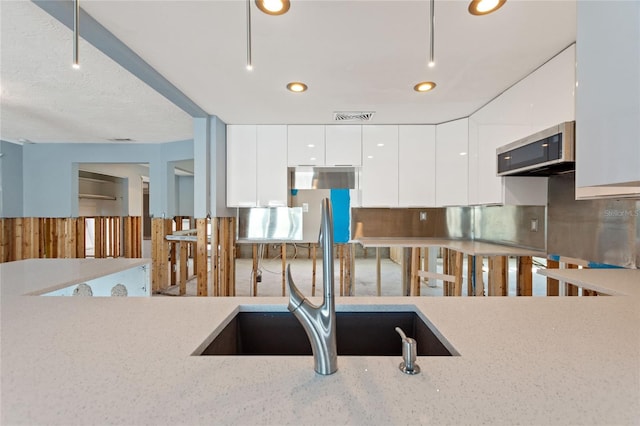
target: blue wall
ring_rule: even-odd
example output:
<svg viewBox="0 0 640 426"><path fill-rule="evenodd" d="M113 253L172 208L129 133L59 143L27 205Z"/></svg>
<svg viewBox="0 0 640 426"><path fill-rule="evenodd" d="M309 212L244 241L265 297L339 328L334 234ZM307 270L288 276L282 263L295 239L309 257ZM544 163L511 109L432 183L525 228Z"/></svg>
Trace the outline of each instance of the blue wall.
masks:
<svg viewBox="0 0 640 426"><path fill-rule="evenodd" d="M0 217L23 217L23 146L5 141L0 141L0 181Z"/></svg>
<svg viewBox="0 0 640 426"><path fill-rule="evenodd" d="M175 214L175 192L168 191L175 186L172 161L193 159L193 140L161 144L89 144L63 143L31 144L23 146L23 187L24 197L23 216L28 217L73 217L78 215L78 163L148 163L150 170L150 180L155 187L150 196L150 214L156 217L170 217Z"/></svg>

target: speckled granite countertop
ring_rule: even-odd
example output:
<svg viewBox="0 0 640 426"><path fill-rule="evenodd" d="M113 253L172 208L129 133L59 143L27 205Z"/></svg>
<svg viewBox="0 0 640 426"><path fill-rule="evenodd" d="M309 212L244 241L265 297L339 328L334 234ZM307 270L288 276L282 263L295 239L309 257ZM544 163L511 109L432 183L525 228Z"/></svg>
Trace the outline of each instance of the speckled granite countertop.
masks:
<svg viewBox="0 0 640 426"><path fill-rule="evenodd" d="M337 298L337 310L390 310L399 305L419 311L449 340L461 357L417 357L423 373L409 377L398 370L399 357L338 357L338 373L325 377L315 375L311 357L198 357L190 355L237 310L253 308L286 311L286 298L87 298L20 296L2 293L2 336L1 424L124 424L128 425L297 424L633 424L640 422L640 305L637 297L556 297L552 298L510 297L461 298ZM1 288L12 285L2 278Z"/></svg>

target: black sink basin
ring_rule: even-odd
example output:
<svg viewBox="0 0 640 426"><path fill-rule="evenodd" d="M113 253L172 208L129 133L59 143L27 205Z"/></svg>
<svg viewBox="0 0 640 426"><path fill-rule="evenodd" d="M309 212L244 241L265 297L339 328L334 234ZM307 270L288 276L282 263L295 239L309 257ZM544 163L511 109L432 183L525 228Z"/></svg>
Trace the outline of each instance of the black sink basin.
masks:
<svg viewBox="0 0 640 426"><path fill-rule="evenodd" d="M402 352L401 339L394 327L401 327L408 337L414 338L417 342L417 356L447 356L458 355L454 350L450 351L415 312L337 312L336 330L338 355L349 356L401 356ZM312 355L311 347L306 333L296 318L290 312L239 312L229 323L199 355Z"/></svg>

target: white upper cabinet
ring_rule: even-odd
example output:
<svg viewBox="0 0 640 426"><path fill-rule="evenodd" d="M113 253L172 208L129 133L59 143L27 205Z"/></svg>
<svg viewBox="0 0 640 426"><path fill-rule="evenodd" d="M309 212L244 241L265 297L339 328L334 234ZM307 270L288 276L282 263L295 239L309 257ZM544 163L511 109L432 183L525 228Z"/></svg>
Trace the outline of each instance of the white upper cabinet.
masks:
<svg viewBox="0 0 640 426"><path fill-rule="evenodd" d="M572 45L475 113L469 119L469 204L517 204L546 205L547 178L533 177L497 177L496 149L519 139L563 122L575 120L574 92L575 88L575 46Z"/></svg>
<svg viewBox="0 0 640 426"><path fill-rule="evenodd" d="M257 177L256 145L257 131L255 125L227 125L227 207L252 207L256 205L257 195L256 181Z"/></svg>
<svg viewBox="0 0 640 426"><path fill-rule="evenodd" d="M360 166L362 163L362 125L327 125L325 128L325 136L326 140L325 151L325 165L330 166Z"/></svg>
<svg viewBox="0 0 640 426"><path fill-rule="evenodd" d="M435 206L436 168L436 125L399 125L399 170L398 203L399 207L430 207Z"/></svg>
<svg viewBox="0 0 640 426"><path fill-rule="evenodd" d="M325 125L288 125L288 166L308 165L321 166L325 164Z"/></svg>
<svg viewBox="0 0 640 426"><path fill-rule="evenodd" d="M287 127L284 125L257 125L257 147L256 151L257 155L257 206L264 206L273 207L280 206L287 206L288 202L287 183Z"/></svg>
<svg viewBox="0 0 640 426"><path fill-rule="evenodd" d="M578 198L600 197L635 194L640 197L640 85L640 1L601 2L580 0L577 4L577 85L576 94L576 194ZM598 188L590 188L598 185L608 185Z"/></svg>
<svg viewBox="0 0 640 426"><path fill-rule="evenodd" d="M227 125L227 207L254 207L287 206L287 164L286 160L287 140L287 130L285 125Z"/></svg>
<svg viewBox="0 0 640 426"><path fill-rule="evenodd" d="M436 206L463 206L468 204L468 126L468 118L436 125Z"/></svg>
<svg viewBox="0 0 640 426"><path fill-rule="evenodd" d="M363 160L361 186L363 207L398 207L398 125L367 125L362 127L363 155Z"/></svg>

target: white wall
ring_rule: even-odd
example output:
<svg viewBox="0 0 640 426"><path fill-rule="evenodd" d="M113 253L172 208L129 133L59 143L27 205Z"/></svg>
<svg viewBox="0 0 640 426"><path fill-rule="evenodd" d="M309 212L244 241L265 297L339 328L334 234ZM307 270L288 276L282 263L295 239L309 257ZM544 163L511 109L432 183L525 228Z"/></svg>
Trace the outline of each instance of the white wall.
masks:
<svg viewBox="0 0 640 426"><path fill-rule="evenodd" d="M561 123L575 120L575 60L576 50L575 44L568 47L528 76L513 86L469 117L469 136L470 158L469 183L469 204L495 203L503 200L503 178L505 185L510 185L512 178L496 177L496 148L507 144L536 132ZM546 187L546 182L543 177L540 185Z"/></svg>

